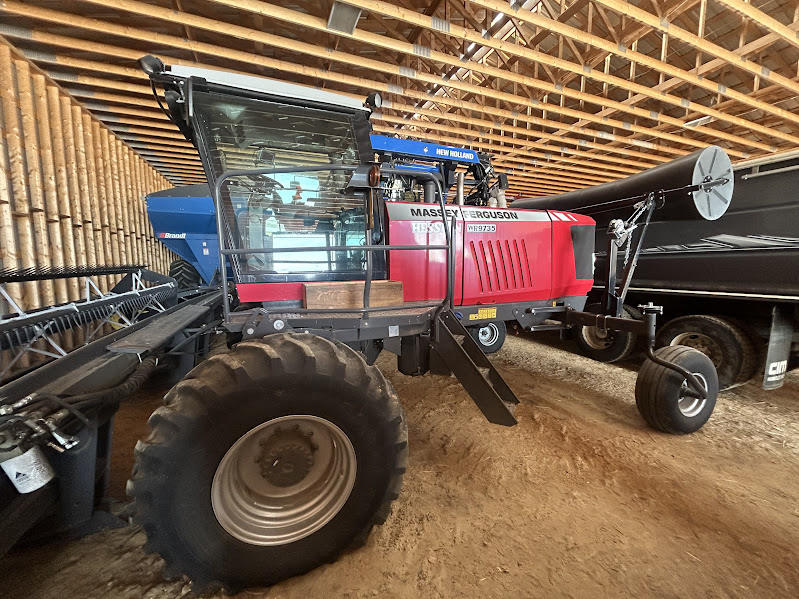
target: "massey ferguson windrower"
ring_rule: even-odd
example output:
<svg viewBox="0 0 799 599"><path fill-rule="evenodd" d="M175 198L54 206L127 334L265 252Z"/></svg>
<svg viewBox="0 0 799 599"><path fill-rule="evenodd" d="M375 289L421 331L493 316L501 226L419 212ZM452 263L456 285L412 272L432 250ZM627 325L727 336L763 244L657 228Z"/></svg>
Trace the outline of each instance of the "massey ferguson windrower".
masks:
<svg viewBox="0 0 799 599"><path fill-rule="evenodd" d="M129 485L150 548L165 557L168 575L188 574L197 587L267 585L332 560L345 548L364 541L373 526L384 521L400 490L408 454L407 428L396 392L374 364L382 350L396 354L400 372L411 375L454 373L490 423L512 426L517 398L483 352L500 347L508 320L530 331L591 324L646 336L649 359L637 379L636 400L646 421L660 430L680 434L698 429L709 418L717 395L717 379L711 361L694 349L669 347L663 355L651 351L657 307L645 307L642 322L621 317L621 309L601 315L582 311L593 282L594 220L562 211L504 209L481 205L492 193L478 194L467 204L459 169L439 170L377 163L370 139L370 113L381 101L373 94L365 105L346 96L264 79L182 67L169 68L149 56L140 62L156 86L163 86L164 110L199 151L215 201L220 244L219 271L232 270L232 283L222 277L225 326L237 342L228 353L206 360L171 390L150 421L151 435L137 446L137 464ZM658 204L655 195L642 201L645 210Z"/></svg>

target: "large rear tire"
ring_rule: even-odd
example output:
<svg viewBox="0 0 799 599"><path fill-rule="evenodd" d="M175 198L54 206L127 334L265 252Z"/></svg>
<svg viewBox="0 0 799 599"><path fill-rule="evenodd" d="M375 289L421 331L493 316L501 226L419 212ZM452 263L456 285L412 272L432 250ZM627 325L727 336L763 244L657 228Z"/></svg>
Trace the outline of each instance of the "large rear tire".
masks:
<svg viewBox="0 0 799 599"><path fill-rule="evenodd" d="M718 316L704 315L689 315L670 320L659 329L656 339L656 347L663 347L680 345L694 348L708 356L717 370L720 390L724 390L746 382L753 376L761 360L760 353L755 345L751 336L733 320Z"/></svg>
<svg viewBox="0 0 799 599"><path fill-rule="evenodd" d="M178 284L178 289L192 289L197 287L202 284L202 278L196 268L187 261L182 259L176 259L170 265L169 276L175 279Z"/></svg>
<svg viewBox="0 0 799 599"><path fill-rule="evenodd" d="M138 507L134 521L142 526L149 537L145 548L160 554L166 562L166 576L189 575L197 592L220 586L233 590L248 586L267 586L334 560L347 547L365 540L374 525L384 522L400 490L407 459L407 429L396 393L377 368L368 366L362 356L343 344L307 334L275 334L260 340L239 343L232 352L207 359L166 395L165 404L150 417L151 434L136 446L137 461L128 488Z"/></svg>
<svg viewBox="0 0 799 599"><path fill-rule="evenodd" d="M703 399L691 396L686 379L675 371L647 359L641 368L637 377L635 391L636 403L639 413L650 426L662 432L673 434L685 434L697 431L708 421L714 409L719 389L716 371L710 359L698 350L682 346L671 346L659 349L654 352L658 358L681 366L693 374L707 390L707 398Z"/></svg>
<svg viewBox="0 0 799 599"><path fill-rule="evenodd" d="M625 331L604 330L593 326L575 326L575 339L581 354L600 362L611 363L623 360L630 356L635 350L638 336L633 333ZM642 319L641 314L635 308L625 305L622 314L622 318L635 319ZM601 308L598 304L592 304L586 308L586 312L599 313Z"/></svg>

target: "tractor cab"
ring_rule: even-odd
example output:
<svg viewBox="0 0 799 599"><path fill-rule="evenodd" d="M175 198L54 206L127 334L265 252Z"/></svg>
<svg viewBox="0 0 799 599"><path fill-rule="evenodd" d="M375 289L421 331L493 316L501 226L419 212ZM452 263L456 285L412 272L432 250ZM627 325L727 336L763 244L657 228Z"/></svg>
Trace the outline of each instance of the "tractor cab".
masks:
<svg viewBox="0 0 799 599"><path fill-rule="evenodd" d="M170 116L197 148L212 189L218 184L218 228L234 252L229 258L236 284L297 284L302 282L364 279L365 256L359 248L367 243L366 214L367 176L374 154L370 141L369 107L346 97L272 81L214 71L176 67L158 74ZM379 259L374 266L377 278L385 275L385 266ZM286 287L279 285L271 290L274 297L286 293Z"/></svg>

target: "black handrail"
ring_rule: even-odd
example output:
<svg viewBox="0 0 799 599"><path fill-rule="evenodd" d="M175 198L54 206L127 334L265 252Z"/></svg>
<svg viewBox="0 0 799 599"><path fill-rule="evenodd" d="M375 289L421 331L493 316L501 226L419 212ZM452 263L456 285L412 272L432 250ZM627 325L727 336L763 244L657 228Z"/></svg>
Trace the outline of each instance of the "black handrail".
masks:
<svg viewBox="0 0 799 599"><path fill-rule="evenodd" d="M456 220L453 214L452 231L447 221L446 202L441 185L433 174L425 171L415 172L409 169L400 169L390 168L382 169L383 174L402 174L430 180L435 184L439 201L446 245L401 245L397 246L381 245L313 247L239 249L225 248L226 234L224 236L221 203L222 185L231 178L274 174L327 171L345 171L354 172L360 165L333 164L329 165L304 166L285 168L275 168L232 170L223 172L217 180L213 190L216 209L216 222L220 245L219 255L223 297L223 314L225 322L230 321L230 309L228 293L226 255L255 254L272 254L278 252L325 251L348 251L363 250L367 252L367 265L364 289L364 308L354 308L334 309L336 313L358 313L367 314L371 311L400 310L421 307L401 305L376 308L369 308L370 285L372 276L371 252L394 250L402 251L425 250L447 250L447 280L445 296L441 302L431 303L429 307L436 307L440 310L452 306L454 295L454 250L452 234L455 230ZM320 310L293 309L293 313L308 312L320 312Z"/></svg>

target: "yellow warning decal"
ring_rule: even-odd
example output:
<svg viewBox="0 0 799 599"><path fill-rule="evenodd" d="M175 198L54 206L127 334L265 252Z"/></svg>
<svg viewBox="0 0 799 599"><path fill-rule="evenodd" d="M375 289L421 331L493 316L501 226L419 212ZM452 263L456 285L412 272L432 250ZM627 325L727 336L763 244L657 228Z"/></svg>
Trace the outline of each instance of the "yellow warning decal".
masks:
<svg viewBox="0 0 799 599"><path fill-rule="evenodd" d="M469 320L474 320L491 319L496 318L497 314L497 308L480 308L476 314L469 314Z"/></svg>

